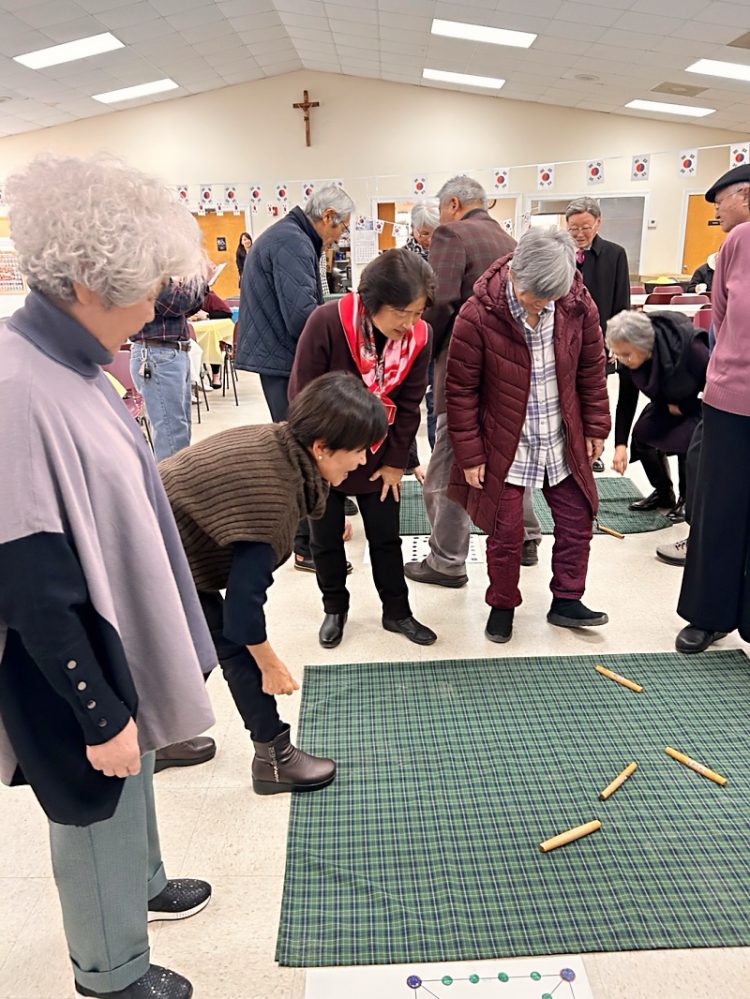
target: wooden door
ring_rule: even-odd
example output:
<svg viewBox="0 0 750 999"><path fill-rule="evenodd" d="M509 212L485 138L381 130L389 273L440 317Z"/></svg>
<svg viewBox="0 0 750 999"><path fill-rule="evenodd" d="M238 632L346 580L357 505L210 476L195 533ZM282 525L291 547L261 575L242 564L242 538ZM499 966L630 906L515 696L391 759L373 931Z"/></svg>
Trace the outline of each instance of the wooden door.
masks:
<svg viewBox="0 0 750 999"><path fill-rule="evenodd" d="M395 221L396 209L395 202L377 203L377 218L387 223L378 237L379 250L381 251L396 247L396 241L393 235L392 225Z"/></svg>
<svg viewBox="0 0 750 999"><path fill-rule="evenodd" d="M216 264L225 263L225 267L212 288L222 298L237 296L239 292L239 277L236 265L235 255L241 233L247 229L244 213L237 216L231 213L218 216L213 212L208 212L204 215L194 215L204 235L205 248L210 259ZM220 240L223 240L224 250L219 250Z"/></svg>
<svg viewBox="0 0 750 999"><path fill-rule="evenodd" d="M725 234L718 224L709 224L715 222L715 210L713 204L706 202L702 194L689 195L685 233L682 272L687 277L691 276L698 266L705 262L709 254L716 252L724 241Z"/></svg>

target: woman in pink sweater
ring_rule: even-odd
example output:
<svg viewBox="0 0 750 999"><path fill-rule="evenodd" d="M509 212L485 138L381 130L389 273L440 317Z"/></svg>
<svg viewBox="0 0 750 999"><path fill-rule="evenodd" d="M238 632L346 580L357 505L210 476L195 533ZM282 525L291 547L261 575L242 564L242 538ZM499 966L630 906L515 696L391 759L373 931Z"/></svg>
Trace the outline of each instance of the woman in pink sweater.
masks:
<svg viewBox="0 0 750 999"><path fill-rule="evenodd" d="M716 344L709 363L703 399L704 430L689 548L677 612L690 623L676 637L676 650L687 653L702 652L717 640L738 628L742 639L750 640L750 411L750 221L736 226L728 235L719 253L712 289ZM727 537L736 539L728 546Z"/></svg>

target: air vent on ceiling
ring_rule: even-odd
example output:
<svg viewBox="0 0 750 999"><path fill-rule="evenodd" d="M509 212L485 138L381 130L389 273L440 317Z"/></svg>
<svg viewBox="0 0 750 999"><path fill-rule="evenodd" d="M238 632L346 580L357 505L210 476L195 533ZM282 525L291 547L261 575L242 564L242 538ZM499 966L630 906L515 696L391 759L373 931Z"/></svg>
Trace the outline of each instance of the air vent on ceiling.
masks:
<svg viewBox="0 0 750 999"><path fill-rule="evenodd" d="M704 93L707 88L687 84L668 82L664 82L652 88L652 92L668 94L685 97L696 97Z"/></svg>
<svg viewBox="0 0 750 999"><path fill-rule="evenodd" d="M725 44L729 47L733 47L750 50L750 32L748 32Z"/></svg>

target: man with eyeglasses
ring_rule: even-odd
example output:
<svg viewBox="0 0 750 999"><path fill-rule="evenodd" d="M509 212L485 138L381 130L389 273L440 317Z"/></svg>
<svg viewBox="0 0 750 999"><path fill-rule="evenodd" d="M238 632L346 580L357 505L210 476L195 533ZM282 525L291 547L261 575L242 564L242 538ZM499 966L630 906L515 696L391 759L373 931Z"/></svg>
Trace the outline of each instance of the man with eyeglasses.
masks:
<svg viewBox="0 0 750 999"><path fill-rule="evenodd" d="M582 197L570 202L565 211L567 227L577 246L577 264L586 287L597 305L603 337L606 331L607 321L619 312L630 308L630 288L629 267L625 249L620 245L602 238L598 234L601 223L601 211L598 201L589 197ZM593 471L604 472L604 465L600 458L593 465ZM616 366L608 361L607 374L614 372Z"/></svg>

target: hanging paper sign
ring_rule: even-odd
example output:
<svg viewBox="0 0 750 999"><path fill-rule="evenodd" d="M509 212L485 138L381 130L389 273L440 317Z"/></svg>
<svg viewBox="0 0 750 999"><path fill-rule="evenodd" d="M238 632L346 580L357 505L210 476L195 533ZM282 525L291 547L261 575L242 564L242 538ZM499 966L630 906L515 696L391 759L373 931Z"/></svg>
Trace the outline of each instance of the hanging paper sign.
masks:
<svg viewBox="0 0 750 999"><path fill-rule="evenodd" d="M306 181L302 183L302 194L304 199L306 200L310 198L314 192L315 188L315 184L311 181Z"/></svg>
<svg viewBox="0 0 750 999"><path fill-rule="evenodd" d="M262 197L261 186L256 184L251 184L249 189L250 199L250 203L259 203Z"/></svg>
<svg viewBox="0 0 750 999"><path fill-rule="evenodd" d="M531 228L531 212L524 212L521 217L521 230L523 234Z"/></svg>
<svg viewBox="0 0 750 999"><path fill-rule="evenodd" d="M221 202L217 202L215 208L215 212L216 216L223 216L224 212L224 206Z"/></svg>
<svg viewBox="0 0 750 999"><path fill-rule="evenodd" d="M507 191L509 183L509 170L506 168L501 168L499 167L494 169L494 187L495 191Z"/></svg>
<svg viewBox="0 0 750 999"><path fill-rule="evenodd" d="M269 215L273 217L279 217L280 213L279 205L268 202L267 205L267 210Z"/></svg>
<svg viewBox="0 0 750 999"><path fill-rule="evenodd" d="M602 160L596 160L587 162L587 183L591 185L601 184L604 180L604 164Z"/></svg>
<svg viewBox="0 0 750 999"><path fill-rule="evenodd" d="M424 195L426 192L426 178L422 176L418 176L413 179L413 193L417 195Z"/></svg>
<svg viewBox="0 0 750 999"><path fill-rule="evenodd" d="M682 176L695 176L697 164L697 149L692 149L681 152L679 160L679 171Z"/></svg>
<svg viewBox="0 0 750 999"><path fill-rule="evenodd" d="M197 214L200 216L205 216L206 214L206 209L204 204L200 202L197 208Z"/></svg>
<svg viewBox="0 0 750 999"><path fill-rule="evenodd" d="M375 223L375 228L377 233L382 233L384 229L385 222L383 220L377 219Z"/></svg>
<svg viewBox="0 0 750 999"><path fill-rule="evenodd" d="M236 185L229 184L231 185L225 185L224 192L224 203L230 206L237 201L237 189Z"/></svg>
<svg viewBox="0 0 750 999"><path fill-rule="evenodd" d="M372 227L371 220L369 220L363 215L358 215L355 220L355 231L366 231L367 229ZM370 225L368 228L367 222L370 221Z"/></svg>
<svg viewBox="0 0 750 999"><path fill-rule="evenodd" d="M212 185L200 185L200 203L205 208L212 207L213 197Z"/></svg>
<svg viewBox="0 0 750 999"><path fill-rule="evenodd" d="M632 158L631 173L631 180L640 181L648 180L650 168L650 155L637 155Z"/></svg>
<svg viewBox="0 0 750 999"><path fill-rule="evenodd" d="M513 237L514 233L514 224L512 219L504 219L502 223L502 227L507 234Z"/></svg>
<svg viewBox="0 0 750 999"><path fill-rule="evenodd" d="M281 182L276 185L276 198L278 202L282 203L288 200L288 184Z"/></svg>
<svg viewBox="0 0 750 999"><path fill-rule="evenodd" d="M394 238L398 238L404 235L406 227L403 225L395 222L392 226L392 234Z"/></svg>
<svg viewBox="0 0 750 999"><path fill-rule="evenodd" d="M233 207L233 215L238 216L241 214L241 210L239 204L236 202L234 202Z"/></svg>
<svg viewBox="0 0 750 999"><path fill-rule="evenodd" d="M176 189L178 198L182 203L187 203L189 199L188 185L178 185Z"/></svg>
<svg viewBox="0 0 750 999"><path fill-rule="evenodd" d="M745 143L730 146L730 169L750 163L750 143Z"/></svg>
<svg viewBox="0 0 750 999"><path fill-rule="evenodd" d="M537 171L537 188L541 190L552 187L554 182L554 165L539 165Z"/></svg>

